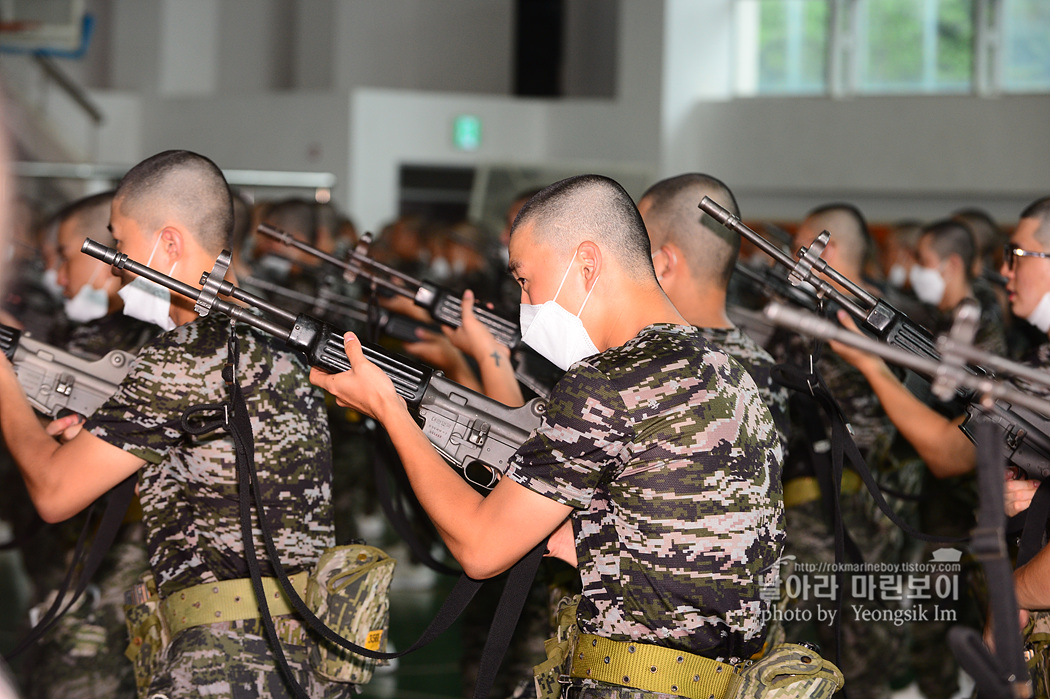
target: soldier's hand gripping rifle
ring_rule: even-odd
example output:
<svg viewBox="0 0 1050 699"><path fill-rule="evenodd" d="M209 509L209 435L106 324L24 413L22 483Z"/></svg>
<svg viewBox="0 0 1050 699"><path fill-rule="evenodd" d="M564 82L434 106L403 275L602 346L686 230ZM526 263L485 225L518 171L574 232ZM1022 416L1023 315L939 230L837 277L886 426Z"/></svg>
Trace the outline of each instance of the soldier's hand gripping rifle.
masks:
<svg viewBox="0 0 1050 699"><path fill-rule="evenodd" d="M297 239L289 233L264 223L258 226L258 231L285 244L317 257L344 270L344 279L352 283L361 278L386 291L412 299L416 305L427 310L434 319L452 327L459 327L462 323L461 305L462 299L448 290L430 282L419 280L372 259L367 253L372 237L366 233L344 261ZM513 348L521 341L517 322L502 317L477 305L474 312L479 321L484 324L499 342L509 348Z"/></svg>
<svg viewBox="0 0 1050 699"><path fill-rule="evenodd" d="M379 346L362 343L363 354L390 377L398 394L404 399L421 423L422 430L439 453L469 481L490 489L505 470L510 457L539 423L545 404L537 398L518 408L512 408L462 387L420 363L393 353ZM195 310L201 317L216 311L286 341L287 345L303 354L310 365L332 373L351 369L343 345L342 333L322 321L305 314L295 314L242 290L223 279L229 266L230 254L223 250L211 272L202 274L202 288L195 287L163 274L89 238L83 244L82 251L116 268L137 274L195 301ZM241 301L245 306L218 299L220 295Z"/></svg>
<svg viewBox="0 0 1050 699"><path fill-rule="evenodd" d="M135 355L121 350L113 350L98 360L89 360L36 340L9 326L0 325L0 348L12 363L19 381L32 407L40 413L55 418L65 411L71 411L88 417L111 396L128 372L129 366Z"/></svg>
<svg viewBox="0 0 1050 699"><path fill-rule="evenodd" d="M962 627L953 628L948 639L961 664L976 681L981 695L1014 699L1031 696L1032 689L1023 657L1012 573L1006 551L1001 470L1002 455L994 435L994 422L975 425L980 437L977 456L977 472L980 500L976 526L971 533L970 548L984 567L989 584L995 639L994 654L986 648L975 630ZM939 338L937 344L943 359L934 361L846 329L821 316L779 303L772 303L764 309L766 316L774 323L817 338L839 342L935 377L933 390L941 396L953 394L958 386L965 386L978 398L975 404L995 415L1005 400L1036 415L1050 415L1050 401L1032 395L986 375L977 375L967 369L966 362L974 362L1037 384L1050 387L1050 374L974 348L971 343L979 316L977 305L968 303L959 308L950 333ZM1045 477L1050 466L1044 459L1036 477ZM1043 448L1047 437L1036 431ZM1040 535L1044 527L1041 523L1036 530Z"/></svg>
<svg viewBox="0 0 1050 699"><path fill-rule="evenodd" d="M829 297L838 303L867 330L889 345L902 350L892 362L911 369L924 376L944 382L932 369L943 366L941 354L931 333L911 320L902 312L874 296L830 267L820 256L831 234L824 230L809 247L799 249L797 262L745 225L734 215L705 196L698 207L727 228L745 237L789 270L789 279L794 284L808 283L814 287L819 298ZM966 402L968 416L961 429L976 444L974 423L987 420L993 421L1006 444L1010 463L1025 472L1029 477L1041 479L1050 473L1050 417L1023 404L999 396L985 411L974 407L973 381L954 382L955 391L935 391L941 400L947 401L957 396ZM955 364L959 372L971 374L978 381L988 370L995 371L1006 361L957 342L954 351L963 359ZM852 298L841 292L820 276L825 275L850 291ZM908 353L929 361L921 362L922 369L906 360ZM971 339L978 319L963 320L968 325Z"/></svg>

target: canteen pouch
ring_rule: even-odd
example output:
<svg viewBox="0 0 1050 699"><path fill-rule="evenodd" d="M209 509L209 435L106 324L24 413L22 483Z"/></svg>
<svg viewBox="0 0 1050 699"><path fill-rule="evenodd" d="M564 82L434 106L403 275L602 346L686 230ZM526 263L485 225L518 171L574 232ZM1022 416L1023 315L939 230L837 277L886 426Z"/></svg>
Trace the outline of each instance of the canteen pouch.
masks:
<svg viewBox="0 0 1050 699"><path fill-rule="evenodd" d="M311 611L335 633L354 644L376 651L385 651L389 621L389 589L393 576L396 561L380 549L362 544L333 547L323 552L308 579L305 600ZM358 655L326 641L314 632L308 635L309 657L312 668L325 678L333 681L363 684L370 680L378 661Z"/></svg>
<svg viewBox="0 0 1050 699"><path fill-rule="evenodd" d="M731 683L725 696L735 699L828 699L844 685L844 678L840 670L832 663L822 658L817 652L803 645L787 643L781 643L776 645L760 660L741 670Z"/></svg>
<svg viewBox="0 0 1050 699"><path fill-rule="evenodd" d="M130 642L125 651L125 656L132 662L138 699L146 699L149 686L155 673L160 657L170 640L159 610L159 598L153 573L147 571L140 578L140 582L125 592L124 614Z"/></svg>

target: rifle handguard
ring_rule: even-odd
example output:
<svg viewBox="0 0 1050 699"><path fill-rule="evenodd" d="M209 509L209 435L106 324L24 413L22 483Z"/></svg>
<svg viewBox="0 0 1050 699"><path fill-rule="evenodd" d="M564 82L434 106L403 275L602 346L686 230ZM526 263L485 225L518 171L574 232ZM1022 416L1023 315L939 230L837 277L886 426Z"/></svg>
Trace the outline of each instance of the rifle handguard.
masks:
<svg viewBox="0 0 1050 699"><path fill-rule="evenodd" d="M349 370L351 366L345 352L343 337L332 330L330 325L302 313L297 317L294 325L287 338L288 344L306 355L310 364L331 373L339 373ZM397 357L382 348L362 343L364 356L384 371L393 383L398 393L413 407L418 406L426 390L433 372L430 368L403 357Z"/></svg>

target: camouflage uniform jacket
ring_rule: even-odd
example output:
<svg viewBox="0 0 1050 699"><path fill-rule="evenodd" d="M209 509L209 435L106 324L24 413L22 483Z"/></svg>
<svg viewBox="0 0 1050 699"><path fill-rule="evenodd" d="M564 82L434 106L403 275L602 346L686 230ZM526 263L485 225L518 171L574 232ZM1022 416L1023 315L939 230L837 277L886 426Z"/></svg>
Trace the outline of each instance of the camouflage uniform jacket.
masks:
<svg viewBox="0 0 1050 699"><path fill-rule="evenodd" d="M583 594L576 618L582 631L618 640L639 640L726 660L750 656L761 648L766 628L762 614L768 607L758 594L782 548L781 451L771 416L753 381L740 364L701 338L696 328L659 323L646 328L630 341L575 364L555 387L542 423L512 458L507 476L531 490L576 508L573 521Z"/></svg>
<svg viewBox="0 0 1050 699"><path fill-rule="evenodd" d="M122 311L116 311L97 319L80 324L72 324L63 343L68 351L78 355L100 357L112 350L118 349L134 353L159 334L160 330L158 326L124 315Z"/></svg>
<svg viewBox="0 0 1050 699"><path fill-rule="evenodd" d="M885 413L878 399L861 373L825 345L816 364L816 369L823 378L829 390L842 409L851 428L854 441L875 475L880 471L894 468L886 456L896 434L896 429ZM778 329L771 338L767 348L778 363L788 363L808 369L812 341L796 333ZM801 417L792 412L793 420ZM805 430L799 429L801 435Z"/></svg>
<svg viewBox="0 0 1050 699"><path fill-rule="evenodd" d="M221 377L230 325L226 318L212 314L163 334L141 351L117 391L86 423L86 428L96 436L147 461L138 476L150 563L162 598L191 585L248 576L238 514L239 497L232 440L223 429L196 438L182 431L180 417L190 406L227 401L227 389ZM245 394L255 440L256 467L262 487L266 516L283 564L290 573L311 566L324 548L333 545L330 439L322 395L307 380L307 370L300 358L280 347L280 341L238 323L236 327L240 343L239 379ZM264 551L260 536L256 536L257 551ZM272 575L264 561L264 575Z"/></svg>
<svg viewBox="0 0 1050 699"><path fill-rule="evenodd" d="M702 338L718 346L741 364L754 380L760 393L770 410L783 447L787 449L787 436L790 428L789 417L789 392L787 388L774 382L771 375L771 369L775 364L771 355L739 328L699 328Z"/></svg>

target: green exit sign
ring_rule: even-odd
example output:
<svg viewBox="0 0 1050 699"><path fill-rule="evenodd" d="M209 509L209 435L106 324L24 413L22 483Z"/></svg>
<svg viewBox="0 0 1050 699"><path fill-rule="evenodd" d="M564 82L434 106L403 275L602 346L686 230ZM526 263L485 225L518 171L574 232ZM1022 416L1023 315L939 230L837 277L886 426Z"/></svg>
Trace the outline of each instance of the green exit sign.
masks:
<svg viewBox="0 0 1050 699"><path fill-rule="evenodd" d="M462 115L455 118L453 126L453 144L456 149L468 151L476 150L480 147L481 141L481 122L478 117L471 115Z"/></svg>

